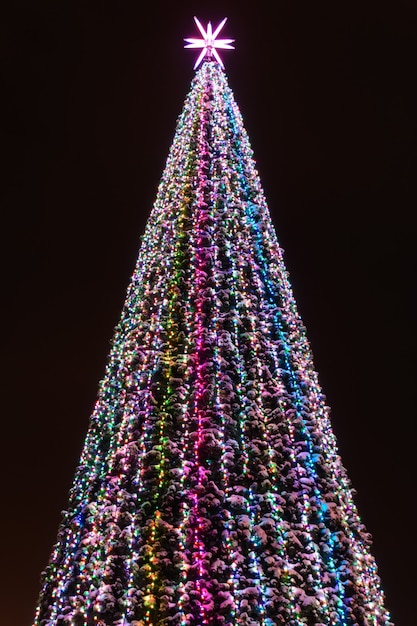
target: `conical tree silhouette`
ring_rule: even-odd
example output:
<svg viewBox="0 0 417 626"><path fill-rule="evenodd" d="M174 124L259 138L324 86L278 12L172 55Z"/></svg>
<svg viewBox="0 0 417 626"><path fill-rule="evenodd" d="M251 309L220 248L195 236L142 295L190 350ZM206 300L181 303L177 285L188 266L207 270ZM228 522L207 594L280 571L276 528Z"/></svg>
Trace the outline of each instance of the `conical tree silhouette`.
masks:
<svg viewBox="0 0 417 626"><path fill-rule="evenodd" d="M297 310L239 110L220 64L208 58L196 73L183 109L145 233L85 443L53 554L46 570L35 621L36 625L257 625L318 625L357 626L390 624L369 543L369 537L357 513L346 473L340 459L304 329Z"/></svg>

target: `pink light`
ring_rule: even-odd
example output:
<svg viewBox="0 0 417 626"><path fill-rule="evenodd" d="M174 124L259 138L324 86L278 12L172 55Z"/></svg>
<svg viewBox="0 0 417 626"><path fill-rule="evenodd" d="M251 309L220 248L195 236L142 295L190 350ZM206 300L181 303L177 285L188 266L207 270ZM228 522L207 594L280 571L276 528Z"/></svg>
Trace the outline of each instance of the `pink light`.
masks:
<svg viewBox="0 0 417 626"><path fill-rule="evenodd" d="M234 46L230 45L235 41L232 39L221 39L217 40L217 37L227 20L226 18L218 25L213 34L211 22L208 22L206 31L204 28L196 17L193 18L202 36L202 39L192 38L183 39L188 43L183 47L192 49L203 48L194 66L196 70L206 55L210 60L213 56L223 69L224 65L216 49L234 49Z"/></svg>

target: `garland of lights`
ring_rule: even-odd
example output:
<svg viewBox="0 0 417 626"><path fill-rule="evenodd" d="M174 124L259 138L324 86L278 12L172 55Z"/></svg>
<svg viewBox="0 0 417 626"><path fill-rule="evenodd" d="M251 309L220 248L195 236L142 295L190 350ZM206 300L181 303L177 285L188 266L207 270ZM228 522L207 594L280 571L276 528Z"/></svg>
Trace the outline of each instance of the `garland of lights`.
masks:
<svg viewBox="0 0 417 626"><path fill-rule="evenodd" d="M55 626L91 624L144 626L166 623L183 626L310 624L386 626L390 624L367 534L356 511L349 482L340 459L304 329L297 310L240 113L220 64L207 58L196 73L182 111L151 215L148 221L98 397L54 551L46 570L34 625Z"/></svg>

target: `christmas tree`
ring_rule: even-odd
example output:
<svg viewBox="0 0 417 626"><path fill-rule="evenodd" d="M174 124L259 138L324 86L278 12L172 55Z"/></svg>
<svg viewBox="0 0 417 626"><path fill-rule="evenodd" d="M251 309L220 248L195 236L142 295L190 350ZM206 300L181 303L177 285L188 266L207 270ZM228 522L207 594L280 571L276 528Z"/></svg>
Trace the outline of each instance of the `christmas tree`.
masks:
<svg viewBox="0 0 417 626"><path fill-rule="evenodd" d="M370 538L357 513L349 480L340 458L304 328L300 319L238 106L228 83L217 48L230 48L232 41L216 39L224 22L213 33L210 23L206 30L196 21L203 38L188 40L189 47L201 48L196 73L183 107L152 211L143 236L138 259L114 339L56 545L45 573L34 623L38 626L127 625L293 625L378 626L390 624L370 546Z"/></svg>

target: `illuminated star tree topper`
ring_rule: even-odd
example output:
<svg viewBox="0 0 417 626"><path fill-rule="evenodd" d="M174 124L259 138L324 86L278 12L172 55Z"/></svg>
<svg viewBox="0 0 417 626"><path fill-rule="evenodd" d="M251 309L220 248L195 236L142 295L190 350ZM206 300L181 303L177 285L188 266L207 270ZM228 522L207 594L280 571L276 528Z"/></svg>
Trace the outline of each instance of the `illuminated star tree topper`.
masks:
<svg viewBox="0 0 417 626"><path fill-rule="evenodd" d="M188 43L183 47L188 48L203 48L194 66L196 70L206 55L210 60L213 56L223 69L224 65L216 49L234 49L234 46L230 45L235 41L232 39L216 39L227 20L225 17L213 33L211 22L208 22L206 31L198 19L194 16L194 20L203 38L202 39L190 38L183 39Z"/></svg>

